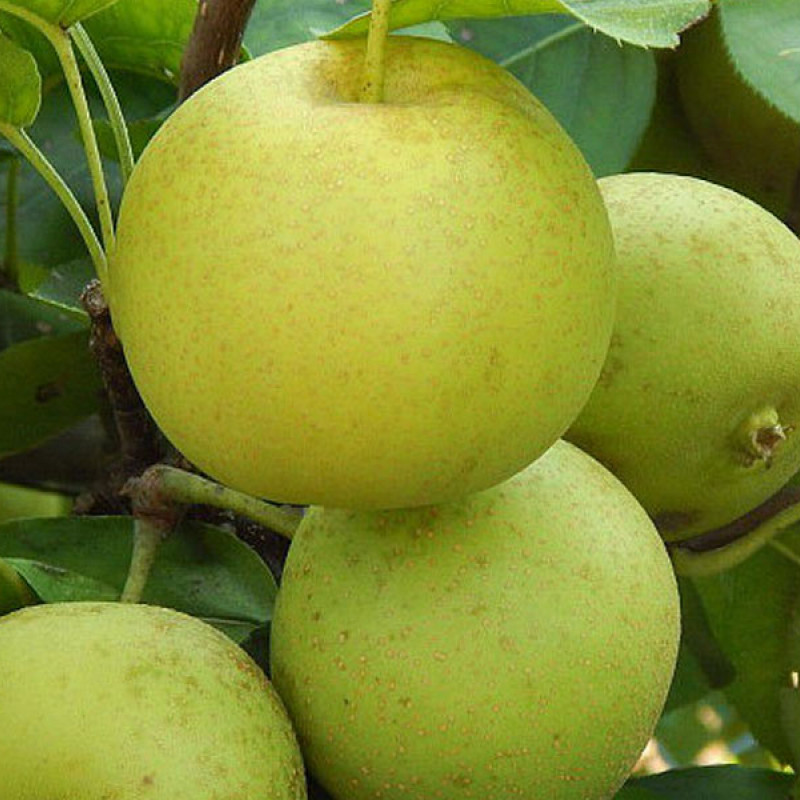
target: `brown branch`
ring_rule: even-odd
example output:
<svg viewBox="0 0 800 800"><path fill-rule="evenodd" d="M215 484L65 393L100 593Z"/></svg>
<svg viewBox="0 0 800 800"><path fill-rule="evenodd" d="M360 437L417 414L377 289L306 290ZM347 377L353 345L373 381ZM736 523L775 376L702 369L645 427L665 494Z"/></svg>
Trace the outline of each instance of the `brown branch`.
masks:
<svg viewBox="0 0 800 800"><path fill-rule="evenodd" d="M89 283L81 297L82 303L90 318L90 350L99 368L108 399L116 434L119 439L119 454L114 465L110 468L103 485L83 498L78 508L84 513L91 513L94 506L103 505L103 498L114 498L126 480L163 457L163 441L134 384L124 358L122 346L113 328L108 305L99 282L95 280Z"/></svg>
<svg viewBox="0 0 800 800"><path fill-rule="evenodd" d="M253 7L256 0L200 0L194 27L183 57L178 101L182 102L203 85L238 62L243 35Z"/></svg>

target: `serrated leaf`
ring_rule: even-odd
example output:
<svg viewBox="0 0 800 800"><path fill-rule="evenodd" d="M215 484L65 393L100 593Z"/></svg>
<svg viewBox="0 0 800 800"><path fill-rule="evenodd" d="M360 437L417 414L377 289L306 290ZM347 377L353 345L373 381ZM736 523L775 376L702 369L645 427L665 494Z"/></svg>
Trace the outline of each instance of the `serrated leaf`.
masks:
<svg viewBox="0 0 800 800"><path fill-rule="evenodd" d="M647 126L655 98L657 73L653 54L641 48L619 44L606 36L592 32L587 26L563 15L541 15L514 20L464 21L450 26L455 39L500 63L519 79L547 106L579 147L597 176L620 173L629 162Z"/></svg>
<svg viewBox="0 0 800 800"><path fill-rule="evenodd" d="M26 128L35 122L41 103L41 80L36 61L32 54L20 47L10 39L0 33L0 122L5 123L15 128Z"/></svg>
<svg viewBox="0 0 800 800"><path fill-rule="evenodd" d="M736 567L715 576L694 579L708 617L709 623L736 672L736 676L725 692L760 743L787 764L792 758L792 749L783 732L780 693L785 686L788 669L787 645L791 613L800 591L800 566L773 546L764 548ZM778 547L787 548L790 553L800 553L800 531L795 526L777 540Z"/></svg>
<svg viewBox="0 0 800 800"><path fill-rule="evenodd" d="M734 64L746 81L773 105L796 122L800 123L800 4L795 0L719 0L718 4L725 41Z"/></svg>
<svg viewBox="0 0 800 800"><path fill-rule="evenodd" d="M116 4L87 20L85 27L105 65L110 68L122 69L150 75L177 84L184 49L192 31L198 5L197 0L119 0Z"/></svg>
<svg viewBox="0 0 800 800"><path fill-rule="evenodd" d="M722 765L672 770L633 781L630 785L648 790L661 800L786 800L793 783L793 776L767 769Z"/></svg>
<svg viewBox="0 0 800 800"><path fill-rule="evenodd" d="M6 0L6 5L19 8L28 15L32 15L38 17L46 22L66 28L114 4L118 0Z"/></svg>
<svg viewBox="0 0 800 800"><path fill-rule="evenodd" d="M97 369L88 351L87 331L83 330L75 333L31 339L11 346L0 352L0 456L27 449L45 440L96 411L100 401L102 385Z"/></svg>
<svg viewBox="0 0 800 800"><path fill-rule="evenodd" d="M604 0L510 0L393 0L390 22L392 29L404 28L432 20L443 20L466 18L487 18L548 13L562 13L571 15L587 25L613 38L643 47L674 47L679 43L678 32L707 13L710 7L709 0ZM359 16L328 34L332 38L364 35L368 29L369 17L369 13Z"/></svg>
<svg viewBox="0 0 800 800"><path fill-rule="evenodd" d="M234 535L214 526L190 522L181 525L160 547L143 597L143 602L175 608L211 622L239 641L270 620L276 589L272 575L258 556ZM56 602L78 593L85 599L113 599L119 596L125 581L132 548L133 523L130 517L74 517L43 520L24 520L0 525L0 557L18 564L19 558L27 562L31 581L35 589L43 588L49 600ZM35 571L29 564L38 565Z"/></svg>

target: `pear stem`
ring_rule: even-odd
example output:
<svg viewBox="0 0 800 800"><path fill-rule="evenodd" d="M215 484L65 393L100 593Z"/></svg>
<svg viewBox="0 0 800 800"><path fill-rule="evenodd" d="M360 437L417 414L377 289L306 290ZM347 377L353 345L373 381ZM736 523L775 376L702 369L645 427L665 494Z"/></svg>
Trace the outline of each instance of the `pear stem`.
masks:
<svg viewBox="0 0 800 800"><path fill-rule="evenodd" d="M373 103L383 102L384 96L385 70L385 59L392 0L373 0L366 49L362 81L358 98L360 102Z"/></svg>
<svg viewBox="0 0 800 800"><path fill-rule="evenodd" d="M126 121L117 95L105 67L96 50L92 41L81 24L77 23L69 29L69 33L78 50L88 67L95 81L108 114L119 158L123 187L127 182L134 168L134 157Z"/></svg>
<svg viewBox="0 0 800 800"><path fill-rule="evenodd" d="M159 547L165 536L164 528L160 525L156 524L145 518L134 518L133 550L126 581L120 597L120 602L133 603L141 602L144 590L154 562Z"/></svg>
<svg viewBox="0 0 800 800"><path fill-rule="evenodd" d="M300 521L297 515L286 511L275 505L209 480L199 475L167 465L159 464L148 469L146 475L156 485L161 496L173 502L188 505L205 505L228 510L245 517L275 532L287 539L291 539Z"/></svg>

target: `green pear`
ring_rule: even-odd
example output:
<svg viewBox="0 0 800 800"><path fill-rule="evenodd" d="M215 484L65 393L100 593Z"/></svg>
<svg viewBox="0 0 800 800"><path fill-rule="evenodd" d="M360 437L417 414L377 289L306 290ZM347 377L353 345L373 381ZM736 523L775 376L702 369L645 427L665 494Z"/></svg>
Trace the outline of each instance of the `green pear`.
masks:
<svg viewBox="0 0 800 800"><path fill-rule="evenodd" d="M614 795L642 751L659 717L675 664L679 626L678 598L671 564L651 520L625 487L596 461L568 443L558 442L545 455L507 482L453 503L411 510L355 511L313 508L304 519L291 545L271 627L271 674L293 720L309 770L337 800L402 800L414 798L505 800L606 800Z"/></svg>
<svg viewBox="0 0 800 800"><path fill-rule="evenodd" d="M613 245L603 201L582 155L548 111L504 69L463 47L419 38L389 37L383 103L356 102L364 58L364 41L312 42L265 55L226 72L195 94L172 115L147 147L123 196L108 288L113 316L135 382L159 426L185 456L222 483L275 501L362 508L415 506L455 497L505 480L541 454L566 430L591 392L609 344L615 298Z"/></svg>
<svg viewBox="0 0 800 800"><path fill-rule="evenodd" d="M748 83L738 71L725 45L719 11L714 11L709 18L685 33L676 54L676 70L683 107L691 127L715 168L717 180L749 197L783 218L789 207L800 169L800 126L774 106ZM765 53L764 70L770 69L767 59L776 58L776 53Z"/></svg>
<svg viewBox="0 0 800 800"><path fill-rule="evenodd" d="M728 189L696 178L652 173L634 173L603 178L599 183L612 220L620 272L619 308L611 347L599 383L565 437L598 458L627 485L655 520L665 539L677 540L727 524L755 508L782 487L800 467L800 347L800 240L776 218L748 199Z"/></svg>
<svg viewBox="0 0 800 800"><path fill-rule="evenodd" d="M302 800L305 796L305 777L296 741L282 703L258 667L243 650L211 626L179 612L151 606L110 603L65 603L31 606L0 618L0 781L3 800Z"/></svg>

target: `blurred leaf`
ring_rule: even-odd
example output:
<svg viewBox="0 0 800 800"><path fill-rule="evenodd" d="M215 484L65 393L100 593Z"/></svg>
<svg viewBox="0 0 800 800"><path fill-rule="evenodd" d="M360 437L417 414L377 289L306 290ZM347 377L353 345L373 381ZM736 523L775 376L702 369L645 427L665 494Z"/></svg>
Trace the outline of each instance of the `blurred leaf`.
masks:
<svg viewBox="0 0 800 800"><path fill-rule="evenodd" d="M86 321L87 315L80 302L80 296L87 285L95 276L93 264L89 259L81 259L56 267L48 272L45 280L36 287L32 294L35 298Z"/></svg>
<svg viewBox="0 0 800 800"><path fill-rule="evenodd" d="M0 33L0 122L6 123L16 128L26 128L33 123L38 113L41 101L41 79L34 56Z"/></svg>
<svg viewBox="0 0 800 800"><path fill-rule="evenodd" d="M116 4L89 19L84 26L107 68L121 69L145 74L177 84L183 52L192 30L198 5L197 0L119 0Z"/></svg>
<svg viewBox="0 0 800 800"><path fill-rule="evenodd" d="M733 61L744 78L767 100L796 122L800 123L800 4L795 0L719 0L718 4L725 41Z"/></svg>
<svg viewBox="0 0 800 800"><path fill-rule="evenodd" d="M254 55L259 55L291 45L311 40L326 31L343 24L355 14L363 12L370 8L370 0L305 0L301 4L294 0L260 0L254 7L244 37L244 43Z"/></svg>
<svg viewBox="0 0 800 800"><path fill-rule="evenodd" d="M70 427L34 448L0 459L0 480L56 491L74 496L89 490L107 476L109 455L114 448L98 413L91 416Z"/></svg>
<svg viewBox="0 0 800 800"><path fill-rule="evenodd" d="M19 518L60 516L68 514L72 504L70 499L61 494L39 490L25 486L14 485L7 483L0 483L0 523Z"/></svg>
<svg viewBox="0 0 800 800"><path fill-rule="evenodd" d="M61 265L86 257L85 246L70 218L52 191L27 164L23 164L20 173L19 187L18 230L19 257L24 262L50 267ZM39 116L29 132L71 187L88 213L94 216L94 200L86 162L68 92L62 83L45 94ZM134 120L152 117L175 102L175 87L169 84L129 73L113 73L112 79L128 119ZM0 253L4 247L6 216L5 169L0 163ZM109 164L106 172L114 206L118 204L122 183L115 164ZM89 83L93 112L98 119L105 116Z"/></svg>
<svg viewBox="0 0 800 800"><path fill-rule="evenodd" d="M661 796L641 787L637 786L637 782L628 782L623 787L614 797L613 800L658 800Z"/></svg>
<svg viewBox="0 0 800 800"><path fill-rule="evenodd" d="M793 783L793 776L765 769L721 765L673 770L633 781L630 786L646 789L657 797L672 800L786 800ZM629 800L623 794L619 800Z"/></svg>
<svg viewBox="0 0 800 800"><path fill-rule="evenodd" d="M486 21L461 21L450 25L455 39L500 63L524 83L552 112L579 147L597 176L620 173L630 161L648 124L656 93L657 72L653 55L644 49L619 43L564 15L543 15L536 17Z"/></svg>
<svg viewBox="0 0 800 800"><path fill-rule="evenodd" d="M613 38L646 47L671 47L678 44L678 33L689 24L707 13L710 7L709 0L652 0L644 4L638 0L536 0L395 0L392 7L391 24L392 29L403 28L432 20L444 20L466 18L486 18L554 13L569 14L591 27ZM332 32L330 37L344 37L365 35L369 22L369 14L364 14Z"/></svg>
<svg viewBox="0 0 800 800"><path fill-rule="evenodd" d="M678 90L674 67L674 53L664 51L658 55L657 68L658 74L655 104L647 127L636 151L626 169L632 171L649 171L693 175L713 180L712 168L702 147L693 134L685 115Z"/></svg>
<svg viewBox="0 0 800 800"><path fill-rule="evenodd" d="M782 761L788 763L792 757L792 750L784 734L781 717L780 694L785 685L789 669L787 649L790 619L800 588L799 564L777 550L774 545L764 548L740 565L718 575L694 580L704 605L711 627L736 671L736 679L724 690L760 742ZM800 531L795 527L779 537L776 544L791 554L800 553Z"/></svg>
<svg viewBox="0 0 800 800"><path fill-rule="evenodd" d="M146 145L163 123L172 109L169 109L157 116L142 120L138 120L128 123L128 131L135 160L138 160ZM118 163L119 153L116 144L112 127L108 120L94 120L93 125L102 157Z"/></svg>
<svg viewBox="0 0 800 800"><path fill-rule="evenodd" d="M21 451L43 441L97 410L101 394L101 381L94 362L89 356L86 330L74 333L30 339L7 348L0 353L0 456Z"/></svg>
<svg viewBox="0 0 800 800"><path fill-rule="evenodd" d="M65 28L92 15L105 8L114 4L118 0L6 0L7 6L15 6L40 18L45 21Z"/></svg>
<svg viewBox="0 0 800 800"><path fill-rule="evenodd" d="M36 299L4 290L0 290L0 352L13 345L37 337L78 332L86 328L86 322L75 319L74 315L65 312L61 309Z"/></svg>
<svg viewBox="0 0 800 800"><path fill-rule="evenodd" d="M217 527L191 522L184 524L161 545L142 601L175 608L212 622L239 642L270 619L276 588L272 575L258 556L235 536ZM117 598L124 585L132 548L133 523L130 517L71 517L11 522L0 526L0 556L17 565L39 595L50 603L77 596L83 600Z"/></svg>

